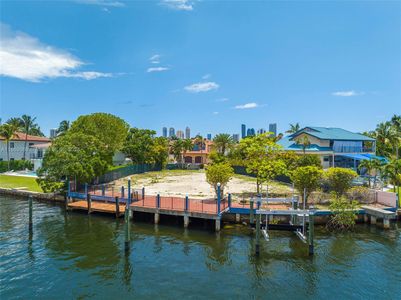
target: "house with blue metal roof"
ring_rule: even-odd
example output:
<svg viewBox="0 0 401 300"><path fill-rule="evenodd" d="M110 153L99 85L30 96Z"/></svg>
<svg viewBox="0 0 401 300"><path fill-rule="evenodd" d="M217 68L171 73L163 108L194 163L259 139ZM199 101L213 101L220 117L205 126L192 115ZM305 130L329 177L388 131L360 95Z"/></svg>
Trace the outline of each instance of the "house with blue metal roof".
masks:
<svg viewBox="0 0 401 300"><path fill-rule="evenodd" d="M382 160L386 158L376 156L376 140L370 137L358 133L354 133L341 128L315 127L307 126L292 134L284 137L278 143L287 151L294 151L300 154L306 153L309 154L315 154L319 156L324 168L333 167L344 167L354 169L358 171L358 165L361 160L377 158Z"/></svg>

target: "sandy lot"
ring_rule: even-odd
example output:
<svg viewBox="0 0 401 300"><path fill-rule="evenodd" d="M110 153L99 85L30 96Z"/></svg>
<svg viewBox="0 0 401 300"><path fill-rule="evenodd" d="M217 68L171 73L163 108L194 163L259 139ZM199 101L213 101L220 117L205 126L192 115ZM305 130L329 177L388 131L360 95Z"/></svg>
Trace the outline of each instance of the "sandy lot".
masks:
<svg viewBox="0 0 401 300"><path fill-rule="evenodd" d="M183 196L187 195L191 198L213 198L215 194L214 191L206 181L205 171L201 170L202 171L174 171L152 172L130 176L133 188L137 189L145 187L147 195L155 195L158 193L165 196ZM229 183L226 188L225 193L231 193L234 199L240 199L244 196L248 196L256 192L256 183L255 179L246 176L236 175ZM276 183L273 183L270 192L291 191L287 186ZM116 181L116 185L125 185L129 177Z"/></svg>

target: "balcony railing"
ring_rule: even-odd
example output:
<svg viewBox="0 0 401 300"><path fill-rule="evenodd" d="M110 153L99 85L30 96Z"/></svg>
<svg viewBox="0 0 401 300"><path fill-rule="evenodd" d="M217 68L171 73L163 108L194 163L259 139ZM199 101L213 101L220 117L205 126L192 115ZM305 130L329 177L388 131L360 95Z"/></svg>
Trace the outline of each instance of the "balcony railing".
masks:
<svg viewBox="0 0 401 300"><path fill-rule="evenodd" d="M336 153L359 153L374 152L374 148L372 147L359 147L347 146L343 146L341 147L337 147L333 148L333 151Z"/></svg>

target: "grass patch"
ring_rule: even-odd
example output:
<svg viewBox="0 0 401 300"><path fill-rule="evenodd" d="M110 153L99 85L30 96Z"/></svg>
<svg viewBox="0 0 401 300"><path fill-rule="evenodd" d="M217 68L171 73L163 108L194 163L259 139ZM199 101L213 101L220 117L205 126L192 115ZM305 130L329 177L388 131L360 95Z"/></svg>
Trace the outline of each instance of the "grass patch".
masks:
<svg viewBox="0 0 401 300"><path fill-rule="evenodd" d="M37 183L35 178L28 177L18 176L0 175L0 187L3 188L11 188L25 190L36 192L43 192L41 188Z"/></svg>

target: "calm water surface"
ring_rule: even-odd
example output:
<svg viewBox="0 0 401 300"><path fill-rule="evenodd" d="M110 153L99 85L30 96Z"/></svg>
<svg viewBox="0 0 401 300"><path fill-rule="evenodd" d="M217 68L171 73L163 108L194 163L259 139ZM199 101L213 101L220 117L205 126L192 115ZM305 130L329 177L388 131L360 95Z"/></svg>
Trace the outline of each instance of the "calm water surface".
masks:
<svg viewBox="0 0 401 300"><path fill-rule="evenodd" d="M111 299L119 297L149 299L159 297L171 299L190 298L202 298L309 299L401 299L401 230L396 228L386 231L363 225L357 227L356 232L344 234L329 234L322 228L316 230L316 255L311 259L307 254L307 248L292 233L273 233L270 242L264 243L259 259L253 256L253 237L245 226L226 226L221 233L199 229L184 230L180 225L155 225L144 222L131 225L131 253L126 257L123 250L124 238L123 221L109 216L90 215L75 212L66 214L62 207L41 202L34 202L34 234L30 236L27 229L28 201L0 196L0 299L58 299L85 298Z"/></svg>

